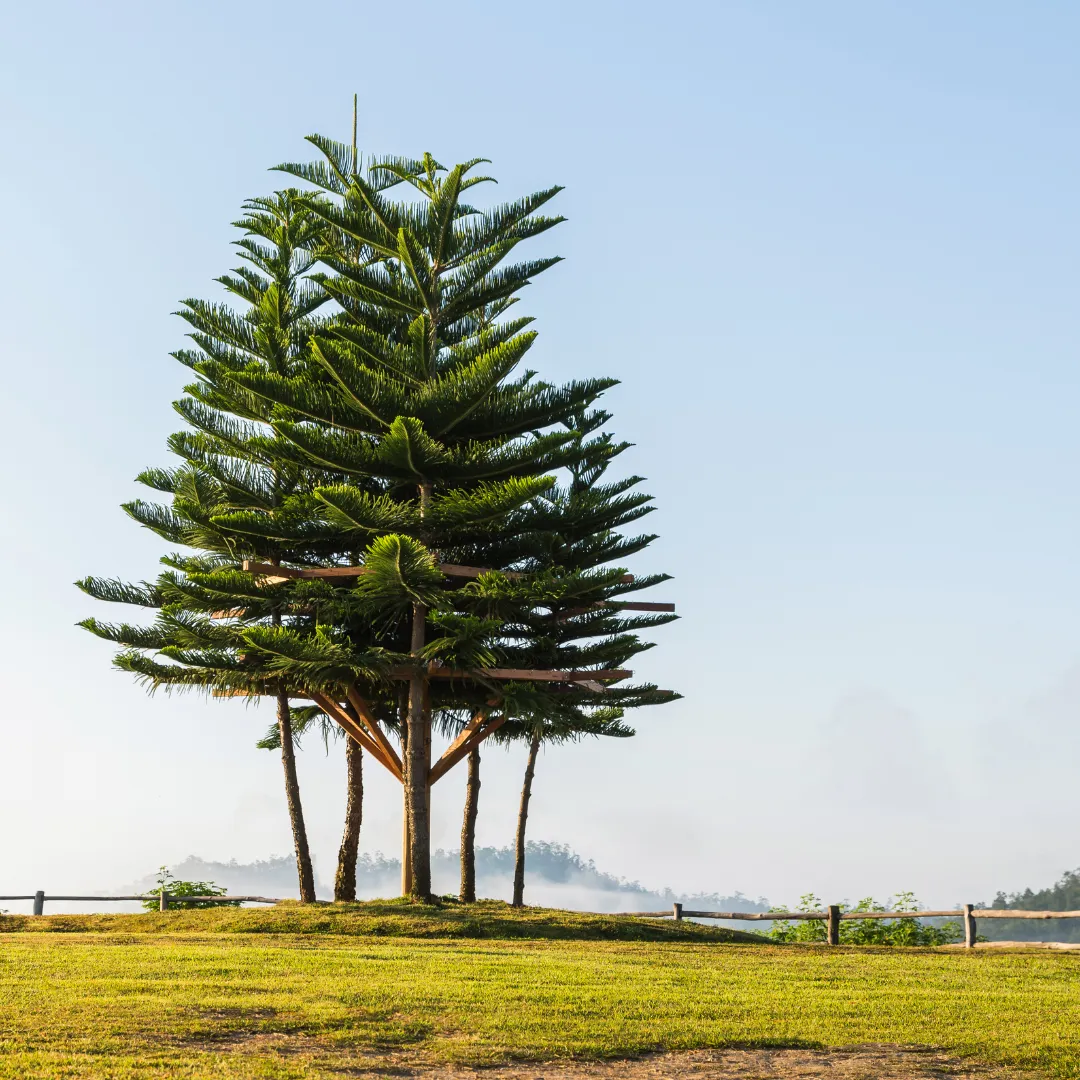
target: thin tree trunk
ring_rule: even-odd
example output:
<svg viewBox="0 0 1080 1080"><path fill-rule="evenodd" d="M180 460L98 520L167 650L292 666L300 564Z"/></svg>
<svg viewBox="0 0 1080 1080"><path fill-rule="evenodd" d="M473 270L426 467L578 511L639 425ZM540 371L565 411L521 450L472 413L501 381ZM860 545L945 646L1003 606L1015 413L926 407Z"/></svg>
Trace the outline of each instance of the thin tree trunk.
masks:
<svg viewBox="0 0 1080 1080"><path fill-rule="evenodd" d="M426 676L418 669L409 682L409 695L404 780L408 829L408 860L411 865L410 895L425 902L431 901L430 846L430 709ZM416 665L420 663L420 654L425 644L427 607L420 603L413 603L410 651ZM424 481L419 488L420 517L424 517L433 493L433 484Z"/></svg>
<svg viewBox="0 0 1080 1080"><path fill-rule="evenodd" d="M426 727L427 718L425 708L426 690L424 674L418 672L410 678L409 695L408 731L405 764L406 807L408 816L409 860L411 867L411 882L410 895L425 902L431 900L430 863L430 828L428 810L428 745ZM414 604L411 651L416 656L424 646L426 607L421 604Z"/></svg>
<svg viewBox="0 0 1080 1080"><path fill-rule="evenodd" d="M283 687L277 694L278 722L287 799L296 855L301 902L313 903L316 899L309 845L303 815L296 769L295 756L288 693Z"/></svg>
<svg viewBox="0 0 1080 1080"><path fill-rule="evenodd" d="M352 737L346 735L347 788L347 802L344 832L339 850L335 884L335 901L356 901L356 870L363 809L363 756L361 747Z"/></svg>
<svg viewBox="0 0 1080 1080"><path fill-rule="evenodd" d="M476 902L475 869L475 831L478 809L478 800L481 786L480 775L480 755L478 747L473 747L468 756L468 774L460 851L461 870L459 898L462 902L472 903Z"/></svg>
<svg viewBox="0 0 1080 1080"><path fill-rule="evenodd" d="M534 733L530 741L529 752L519 810L516 841L512 907L524 907L524 891L526 827L531 790L540 740L539 733Z"/></svg>
<svg viewBox="0 0 1080 1080"><path fill-rule="evenodd" d="M408 766L408 718L409 684L405 683L399 690L398 717L403 767L402 795L403 799L401 873L401 896L406 897L412 893L412 874L411 849L409 839L409 791L404 779Z"/></svg>

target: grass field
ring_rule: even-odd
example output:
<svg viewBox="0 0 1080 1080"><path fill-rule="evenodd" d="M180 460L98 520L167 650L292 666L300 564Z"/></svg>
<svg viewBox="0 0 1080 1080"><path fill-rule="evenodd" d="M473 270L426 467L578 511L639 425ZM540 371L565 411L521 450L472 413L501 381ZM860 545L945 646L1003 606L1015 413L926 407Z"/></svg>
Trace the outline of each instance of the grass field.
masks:
<svg viewBox="0 0 1080 1080"><path fill-rule="evenodd" d="M421 1060L470 1062L632 1054L646 1050L745 1045L818 1046L887 1043L939 1046L980 1060L1032 1069L1051 1077L1080 1078L1080 958L1074 954L784 946L726 941L705 929L689 928L690 940L618 940L607 919L607 939L587 940L581 917L531 910L519 917L498 905L447 911L358 904L352 911L182 912L148 916L5 918L0 936L0 1077L172 1077L275 1078L347 1076L407 1051ZM470 934L428 936L426 931L446 922L473 924ZM337 932L312 927L325 918L338 921ZM262 919L261 931L243 923L248 916ZM370 918L382 931L360 928Z"/></svg>

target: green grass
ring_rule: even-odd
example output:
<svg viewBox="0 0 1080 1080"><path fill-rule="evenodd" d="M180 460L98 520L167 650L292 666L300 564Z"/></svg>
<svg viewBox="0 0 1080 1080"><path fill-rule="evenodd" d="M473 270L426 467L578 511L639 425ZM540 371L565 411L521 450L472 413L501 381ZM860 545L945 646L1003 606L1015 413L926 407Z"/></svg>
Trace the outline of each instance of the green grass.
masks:
<svg viewBox="0 0 1080 1080"><path fill-rule="evenodd" d="M344 1076L404 1053L432 1061L490 1062L515 1058L626 1055L649 1050L748 1045L831 1047L877 1042L941 1047L985 1061L1030 1068L1058 1078L1080 1078L1080 959L1072 954L837 948L698 940L584 940L580 917L532 910L520 916L503 912L498 936L427 937L424 928L444 922L447 912L402 909L375 916L365 904L350 912L295 910L260 914L265 924L331 917L352 929L345 933L296 931L254 932L228 920L249 912L130 916L92 917L96 932L80 932L73 924L88 917L56 916L20 922L67 932L0 933L0 1077L140 1077L290 1078ZM382 936L360 928L359 920L397 918L417 936ZM223 920L217 933L199 924L209 916ZM521 935L529 922L542 929L531 941Z"/></svg>

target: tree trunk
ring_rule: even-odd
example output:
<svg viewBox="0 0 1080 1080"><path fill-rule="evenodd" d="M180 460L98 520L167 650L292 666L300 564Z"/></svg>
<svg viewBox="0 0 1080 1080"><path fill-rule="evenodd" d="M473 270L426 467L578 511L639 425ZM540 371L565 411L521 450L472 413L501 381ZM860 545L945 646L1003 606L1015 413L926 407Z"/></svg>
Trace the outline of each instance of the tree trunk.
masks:
<svg viewBox="0 0 1080 1080"><path fill-rule="evenodd" d="M288 693L285 689L279 689L277 697L278 723L285 780L287 800L294 840L297 863L301 902L313 903L316 899L310 853L303 815L296 770L295 757Z"/></svg>
<svg viewBox="0 0 1080 1080"><path fill-rule="evenodd" d="M430 827L428 809L428 784L430 744L427 731L426 680L422 673L418 672L411 677L409 685L409 702L404 780L408 821L409 859L411 866L411 886L409 895L426 902L431 900L430 859ZM414 604L411 651L416 657L423 647L425 638L426 607L421 604Z"/></svg>
<svg viewBox="0 0 1080 1080"><path fill-rule="evenodd" d="M335 901L356 901L356 869L363 808L363 756L361 747L352 737L346 735L347 786L347 800L345 826L338 856L338 862L335 880Z"/></svg>
<svg viewBox="0 0 1080 1080"><path fill-rule="evenodd" d="M531 790L540 740L539 733L534 733L530 741L529 752L519 810L516 841L512 907L524 907L524 890L526 827Z"/></svg>
<svg viewBox="0 0 1080 1080"><path fill-rule="evenodd" d="M404 779L408 840L408 862L412 870L408 895L425 902L431 902L430 845L430 786L429 781L431 748L430 707L426 675L419 669L420 655L425 645L427 608L423 603L413 603L410 652L418 668L409 681L408 715L404 767ZM429 481L419 485L420 517L424 517L432 497L433 487Z"/></svg>
<svg viewBox="0 0 1080 1080"><path fill-rule="evenodd" d="M460 852L461 870L459 898L462 902L472 903L476 902L475 871L475 829L478 810L478 800L481 786L480 775L480 755L478 747L473 747L468 756L468 773Z"/></svg>

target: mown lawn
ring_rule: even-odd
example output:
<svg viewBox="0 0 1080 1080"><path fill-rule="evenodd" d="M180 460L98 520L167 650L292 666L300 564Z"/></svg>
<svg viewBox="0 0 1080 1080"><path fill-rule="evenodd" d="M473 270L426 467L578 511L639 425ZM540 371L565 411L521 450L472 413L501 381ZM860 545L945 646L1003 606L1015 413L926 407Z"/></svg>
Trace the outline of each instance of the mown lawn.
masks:
<svg viewBox="0 0 1080 1080"><path fill-rule="evenodd" d="M363 934L162 932L161 919L173 920L176 932L203 913L150 916L143 932L17 932L0 934L0 1077L340 1077L406 1051L429 1061L489 1062L514 1058L625 1055L657 1048L678 1049L732 1045L841 1046L872 1042L939 1046L982 1060L1035 1069L1053 1077L1080 1078L1080 958L1071 954L839 948L691 941L388 937Z"/></svg>

